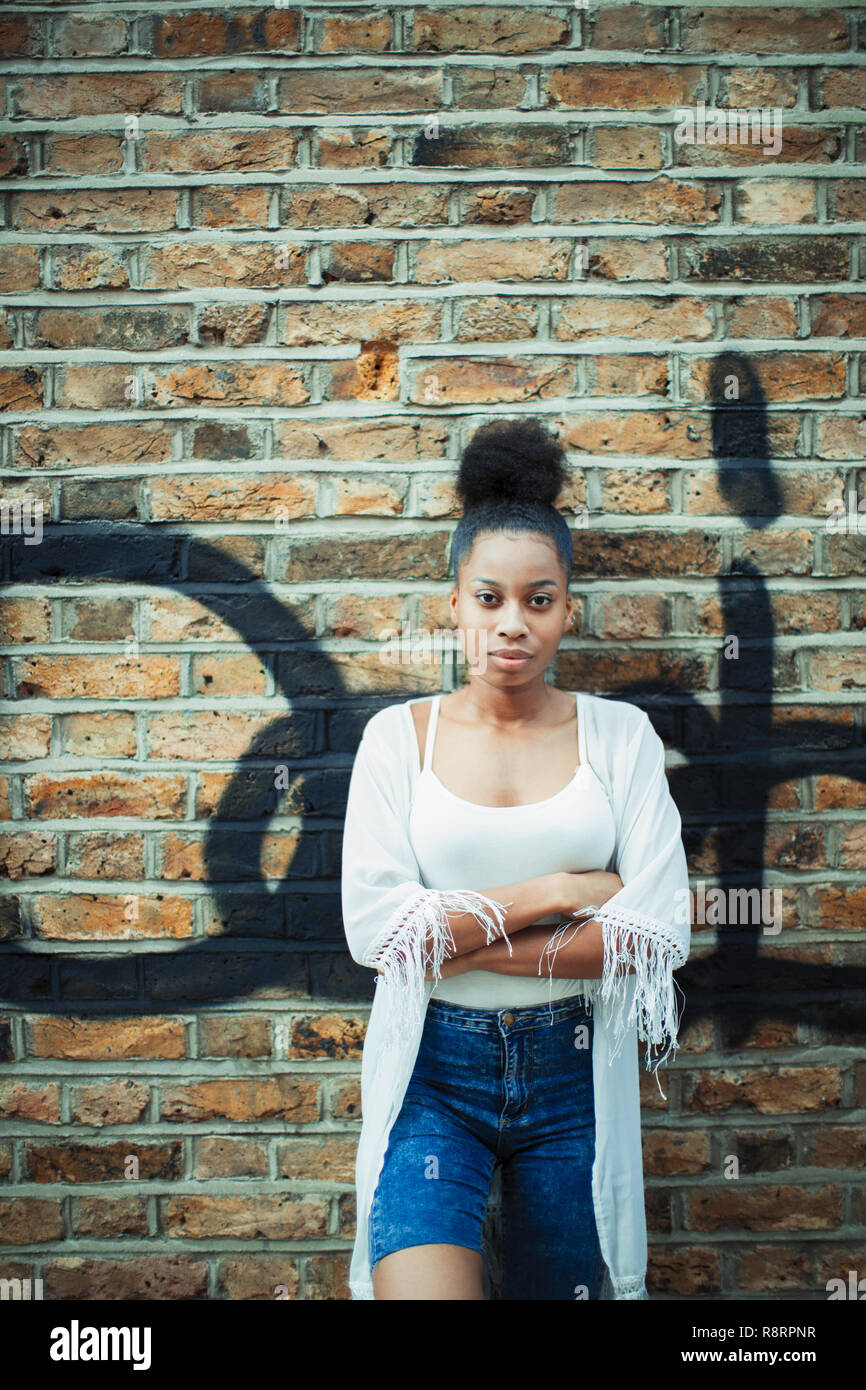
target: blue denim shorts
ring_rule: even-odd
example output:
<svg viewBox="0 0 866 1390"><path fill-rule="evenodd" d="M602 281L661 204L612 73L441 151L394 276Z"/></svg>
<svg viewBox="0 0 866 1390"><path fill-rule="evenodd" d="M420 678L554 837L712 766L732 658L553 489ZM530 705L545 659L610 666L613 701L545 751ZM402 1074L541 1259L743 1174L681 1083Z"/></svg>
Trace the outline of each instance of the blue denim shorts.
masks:
<svg viewBox="0 0 866 1390"><path fill-rule="evenodd" d="M369 1225L371 1269L385 1256L403 1248L430 1243L457 1244L483 1253L482 1234L495 1166L501 1164L501 1299L599 1299L605 1270L596 1229L591 1184L595 1150L595 1121L592 1058L593 1023L580 995L551 1004L510 1010L474 1009L430 999L415 1065L399 1115L393 1124L371 1207Z"/></svg>

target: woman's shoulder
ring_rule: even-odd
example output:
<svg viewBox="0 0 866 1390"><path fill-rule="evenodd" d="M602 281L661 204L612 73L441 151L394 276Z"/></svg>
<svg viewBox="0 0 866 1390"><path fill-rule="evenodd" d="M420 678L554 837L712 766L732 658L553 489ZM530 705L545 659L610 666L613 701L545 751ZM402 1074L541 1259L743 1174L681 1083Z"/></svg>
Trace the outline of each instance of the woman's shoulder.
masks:
<svg viewBox="0 0 866 1390"><path fill-rule="evenodd" d="M396 739L412 727L412 717L411 710L416 697L393 703L381 708L368 719L362 731L362 736L377 740L384 740L393 746Z"/></svg>
<svg viewBox="0 0 866 1390"><path fill-rule="evenodd" d="M645 710L631 702L613 697L598 696L582 692L575 692L579 695L588 718L595 726L599 734L605 737L625 734L629 736L649 722L649 718Z"/></svg>

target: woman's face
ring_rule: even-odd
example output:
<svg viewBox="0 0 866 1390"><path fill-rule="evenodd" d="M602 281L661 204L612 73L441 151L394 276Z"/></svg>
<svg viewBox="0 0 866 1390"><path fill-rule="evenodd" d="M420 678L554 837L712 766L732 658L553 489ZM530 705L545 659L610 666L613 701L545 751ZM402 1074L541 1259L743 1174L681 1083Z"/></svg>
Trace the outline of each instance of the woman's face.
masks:
<svg viewBox="0 0 866 1390"><path fill-rule="evenodd" d="M555 656L563 633L569 628L573 606L564 569L555 545L543 535L529 531L516 534L501 532L480 534L460 566L459 585L451 590L451 611L455 624L464 634L464 648L473 676L479 676L498 687L515 688L543 679L545 670ZM521 654L508 659L505 650Z"/></svg>

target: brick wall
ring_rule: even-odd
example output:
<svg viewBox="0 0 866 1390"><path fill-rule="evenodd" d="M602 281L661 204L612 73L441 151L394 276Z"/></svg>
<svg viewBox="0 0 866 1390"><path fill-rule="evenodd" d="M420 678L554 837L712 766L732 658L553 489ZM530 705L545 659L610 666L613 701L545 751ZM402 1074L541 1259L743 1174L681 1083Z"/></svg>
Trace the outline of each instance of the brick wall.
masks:
<svg viewBox="0 0 866 1390"><path fill-rule="evenodd" d="M0 989L0 1275L43 1277L47 1298L347 1298L361 1048L373 982L347 955L338 911L340 829L350 762L364 721L380 705L444 686L454 674L433 663L383 664L382 629L446 627L453 473L462 445L483 418L535 414L562 435L574 475L564 506L575 528L577 623L552 674L558 684L641 702L665 740L695 887L779 891L782 929L696 920L680 1052L663 1089L642 1078L651 1292L659 1296L826 1298L826 1280L866 1269L864 1232L866 827L864 542L855 508L865 480L866 18L855 6L344 4L297 7L19 4L4 10L0 269L5 681ZM705 109L763 112L767 138L681 139ZM43 538L25 530L43 504Z"/></svg>

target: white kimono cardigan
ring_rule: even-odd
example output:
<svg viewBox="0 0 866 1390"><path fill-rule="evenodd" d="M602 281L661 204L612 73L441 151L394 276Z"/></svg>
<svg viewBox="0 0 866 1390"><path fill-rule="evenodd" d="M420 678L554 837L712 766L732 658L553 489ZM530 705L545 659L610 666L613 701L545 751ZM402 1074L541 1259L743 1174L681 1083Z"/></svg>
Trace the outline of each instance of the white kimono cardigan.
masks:
<svg viewBox="0 0 866 1390"><path fill-rule="evenodd" d="M676 1050L678 1021L673 972L687 960L690 943L689 887L680 818L666 779L664 747L645 712L631 703L576 692L588 760L609 798L616 829L615 851L605 869L619 873L624 886L601 907L587 907L551 933L559 940L593 917L602 922L604 951L603 977L583 982L583 996L594 1020L593 1038L596 1144L592 1181L594 1211L606 1273L602 1297L646 1299L647 1246L640 1119L637 1037L663 1051L654 1070ZM353 1299L374 1299L369 1256L369 1215L392 1125L399 1114L416 1059L428 1003L444 960L455 947L445 911L474 912L490 941L504 934L502 905L474 890L436 891L425 886L407 831L413 792L421 767L409 701L384 707L367 721L354 762L347 803L342 858L342 906L345 935L354 961L379 971L362 1057L362 1126L356 1158L357 1225L349 1279ZM632 934L635 956L629 956L623 937Z"/></svg>

